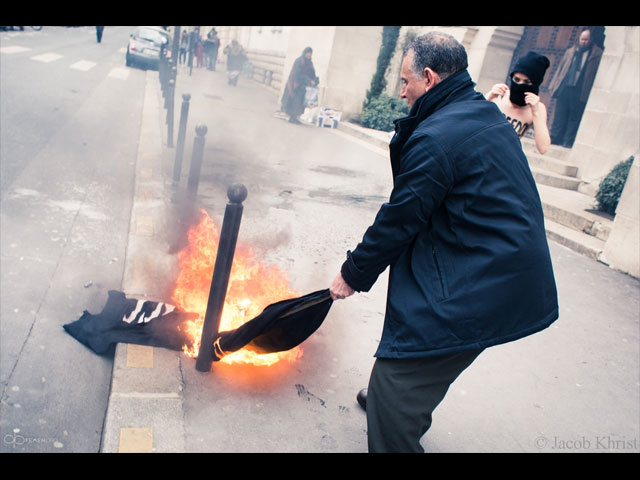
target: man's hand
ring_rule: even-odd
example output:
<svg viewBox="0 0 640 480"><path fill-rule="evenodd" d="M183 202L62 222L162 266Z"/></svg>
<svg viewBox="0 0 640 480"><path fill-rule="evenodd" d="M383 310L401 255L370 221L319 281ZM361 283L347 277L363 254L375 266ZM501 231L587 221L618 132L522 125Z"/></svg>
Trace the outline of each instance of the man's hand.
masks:
<svg viewBox="0 0 640 480"><path fill-rule="evenodd" d="M355 292L344 280L340 272L333 281L330 287L330 292L332 300L344 299L354 294Z"/></svg>

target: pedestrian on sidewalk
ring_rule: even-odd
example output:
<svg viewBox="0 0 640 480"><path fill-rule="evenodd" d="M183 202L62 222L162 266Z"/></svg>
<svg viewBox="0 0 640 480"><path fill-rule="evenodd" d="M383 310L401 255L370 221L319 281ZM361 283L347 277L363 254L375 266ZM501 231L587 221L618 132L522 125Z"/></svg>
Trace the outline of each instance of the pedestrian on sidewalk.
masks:
<svg viewBox="0 0 640 480"><path fill-rule="evenodd" d="M246 54L244 50L237 40L233 39L230 44L225 47L223 52L227 57L227 67L228 83L235 86L236 85L241 72L247 60Z"/></svg>
<svg viewBox="0 0 640 480"><path fill-rule="evenodd" d="M523 57L519 59L510 75L510 87L503 83L495 84L486 96L487 100L492 101L497 105L514 127L518 136L522 138L529 128L533 126L535 144L539 153L545 154L551 142L547 125L547 109L538 96L540 86L543 82L545 72L550 63L548 58L535 52L530 51Z"/></svg>
<svg viewBox="0 0 640 480"><path fill-rule="evenodd" d="M186 60L187 50L187 48L189 44L189 35L187 31L183 31L181 37L179 49L179 64L184 64Z"/></svg>
<svg viewBox="0 0 640 480"><path fill-rule="evenodd" d="M96 31L97 43L101 43L102 36L103 34L104 26L96 26Z"/></svg>
<svg viewBox="0 0 640 480"><path fill-rule="evenodd" d="M204 46L205 60L206 67L210 70L215 71L220 44L220 40L217 35L217 31L213 27L207 35Z"/></svg>
<svg viewBox="0 0 640 480"><path fill-rule="evenodd" d="M557 99L552 127L550 135L552 144L569 148L573 146L577 132L597 71L604 50L592 41L592 31L586 27L580 34L577 44L567 50L558 65L556 72L549 85L549 89L552 93L552 98Z"/></svg>
<svg viewBox="0 0 640 480"><path fill-rule="evenodd" d="M203 66L204 49L203 44L201 40L198 35L198 37L196 40L196 50L197 68L202 68Z"/></svg>
<svg viewBox="0 0 640 480"><path fill-rule="evenodd" d="M306 87L317 85L319 81L312 62L312 47L306 47L303 51L301 56L297 58L294 62L287 81L281 102L281 110L289 116L289 122L299 124L298 117L304 112Z"/></svg>
<svg viewBox="0 0 640 480"><path fill-rule="evenodd" d="M433 32L415 38L403 58L401 95L411 108L408 116L395 121L395 134L389 146L394 185L388 202L383 204L355 250L347 252L347 258L329 288L334 300L346 298L357 292L369 291L383 271L389 266L386 312L382 334L365 396L359 395L367 415L369 452L423 452L419 439L429 430L434 409L443 399L451 383L488 347L509 342L545 329L558 318L557 292L545 231L541 202L519 139L501 112L473 88L464 47L449 34Z"/></svg>

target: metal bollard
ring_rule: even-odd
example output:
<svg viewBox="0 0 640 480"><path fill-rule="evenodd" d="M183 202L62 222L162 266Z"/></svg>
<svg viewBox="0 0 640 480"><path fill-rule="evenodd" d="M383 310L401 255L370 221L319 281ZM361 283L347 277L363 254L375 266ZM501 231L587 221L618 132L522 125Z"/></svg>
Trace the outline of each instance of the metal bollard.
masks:
<svg viewBox="0 0 640 480"><path fill-rule="evenodd" d="M218 333L228 285L230 272L233 260L243 208L242 202L247 198L247 188L243 185L238 184L230 186L227 193L229 201L226 207L221 230L218 249L208 299L207 309L205 314L198 357L196 363L196 369L201 372L206 372L210 371L213 358L213 342Z"/></svg>
<svg viewBox="0 0 640 480"><path fill-rule="evenodd" d="M170 86L172 83L171 71L170 67L168 67L166 80L165 81L165 87L164 104L164 108L168 110L169 102L169 96ZM175 82L172 84L175 85Z"/></svg>
<svg viewBox="0 0 640 480"><path fill-rule="evenodd" d="M166 46L163 46L161 56L161 69L159 72L161 85L162 95L166 100L167 92L168 81L170 77L171 65L171 58L167 57L167 51ZM165 106L166 109L166 103Z"/></svg>
<svg viewBox="0 0 640 480"><path fill-rule="evenodd" d="M175 85L173 80L170 79L168 89L168 103L166 119L166 123L168 127L167 134L168 141L167 144L169 148L173 148L173 138L174 116L174 103Z"/></svg>
<svg viewBox="0 0 640 480"><path fill-rule="evenodd" d="M196 131L196 137L194 140L194 144L192 152L192 156L188 181L188 191L192 196L197 192L203 156L205 139L204 137L208 130L205 124L198 124L195 129Z"/></svg>
<svg viewBox="0 0 640 480"><path fill-rule="evenodd" d="M181 172L184 147L189 108L190 94L183 94L182 96L183 100L181 108L181 112L177 139L176 152L174 163L173 180L174 183L179 183Z"/></svg>
<svg viewBox="0 0 640 480"><path fill-rule="evenodd" d="M177 67L179 60L179 49L181 33L181 26L174 26L173 40L172 53L172 57L175 57L175 64Z"/></svg>

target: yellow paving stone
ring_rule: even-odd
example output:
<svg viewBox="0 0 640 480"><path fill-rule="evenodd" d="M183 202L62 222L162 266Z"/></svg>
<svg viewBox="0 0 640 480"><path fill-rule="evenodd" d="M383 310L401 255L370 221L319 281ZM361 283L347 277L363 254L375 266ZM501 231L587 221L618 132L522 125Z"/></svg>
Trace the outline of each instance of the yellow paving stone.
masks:
<svg viewBox="0 0 640 480"><path fill-rule="evenodd" d="M127 353L126 366L129 368L153 368L154 364L154 352L153 347L143 345L127 344Z"/></svg>
<svg viewBox="0 0 640 480"><path fill-rule="evenodd" d="M141 186L140 186L138 190L138 200L143 201L149 201L153 199L153 191L149 187Z"/></svg>
<svg viewBox="0 0 640 480"><path fill-rule="evenodd" d="M153 236L153 218L149 216L138 215L136 219L136 235L141 236Z"/></svg>
<svg viewBox="0 0 640 480"><path fill-rule="evenodd" d="M143 178L151 178L153 174L153 169L149 167L144 167L140 168L140 176Z"/></svg>
<svg viewBox="0 0 640 480"><path fill-rule="evenodd" d="M153 428L123 428L120 429L120 435L118 453L152 453L153 449Z"/></svg>

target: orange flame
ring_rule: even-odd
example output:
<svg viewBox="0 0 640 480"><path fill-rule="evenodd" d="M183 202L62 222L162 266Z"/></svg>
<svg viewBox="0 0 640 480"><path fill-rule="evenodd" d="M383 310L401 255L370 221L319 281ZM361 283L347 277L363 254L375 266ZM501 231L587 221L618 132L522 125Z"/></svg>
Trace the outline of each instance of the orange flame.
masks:
<svg viewBox="0 0 640 480"><path fill-rule="evenodd" d="M199 224L191 227L187 235L188 245L178 253L179 273L171 301L183 311L200 314L197 319L190 321L183 327L192 341L190 345L184 345L183 350L189 357L197 357L215 262L218 248L219 233L214 223L205 210L201 210L202 218ZM266 265L257 261L251 248L238 242L230 274L229 282L219 328L220 332L235 329L260 314L265 307L274 302L298 296L300 294L288 287L287 275L274 265ZM243 349L225 356L221 361L227 363L244 363L269 366L283 359L293 361L303 354L299 346L289 351L259 355L255 352Z"/></svg>

